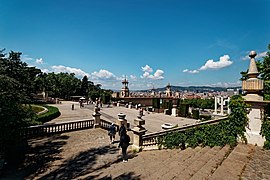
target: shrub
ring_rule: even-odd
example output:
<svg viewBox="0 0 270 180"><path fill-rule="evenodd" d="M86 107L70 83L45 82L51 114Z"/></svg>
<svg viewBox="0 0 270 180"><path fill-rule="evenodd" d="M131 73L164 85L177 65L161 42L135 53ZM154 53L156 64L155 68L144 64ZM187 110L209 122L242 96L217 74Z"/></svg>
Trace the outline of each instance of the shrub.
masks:
<svg viewBox="0 0 270 180"><path fill-rule="evenodd" d="M44 123L56 118L60 116L61 114L58 108L56 107L45 105L42 106L48 109L48 112L47 112L43 114L37 115L37 119L36 121Z"/></svg>
<svg viewBox="0 0 270 180"><path fill-rule="evenodd" d="M199 119L199 111L200 110L194 109L192 111L192 118L195 119Z"/></svg>
<svg viewBox="0 0 270 180"><path fill-rule="evenodd" d="M268 104L265 108L265 112L264 119L263 119L260 133L264 138L265 136L266 141L264 143L264 147L263 145L264 149L265 149L269 150L270 148L270 121L268 117L269 117L270 113L270 105Z"/></svg>
<svg viewBox="0 0 270 180"><path fill-rule="evenodd" d="M179 116L182 117L187 117L189 108L189 104L186 104L182 103L181 105L180 103L179 112Z"/></svg>
<svg viewBox="0 0 270 180"><path fill-rule="evenodd" d="M37 105L31 105L32 110L36 113L38 113L44 110L45 109L41 106Z"/></svg>
<svg viewBox="0 0 270 180"><path fill-rule="evenodd" d="M203 120L201 121L211 120L211 115L205 114L201 114L199 119Z"/></svg>
<svg viewBox="0 0 270 180"><path fill-rule="evenodd" d="M193 148L199 145L204 146L211 146L209 147L218 146L223 146L227 144L231 146L236 146L238 137L240 137L242 141L246 142L246 138L244 134L245 130L245 126L247 125L248 121L247 114L246 110L247 106L241 97L237 96L232 98L230 103L230 107L232 111L228 118L222 121L217 124L209 125L207 124L195 127L196 128L189 129L184 132L172 132L167 134L162 138L158 138L158 146L161 147L163 146L167 148L185 148L186 145ZM264 145L270 147L269 141Z"/></svg>

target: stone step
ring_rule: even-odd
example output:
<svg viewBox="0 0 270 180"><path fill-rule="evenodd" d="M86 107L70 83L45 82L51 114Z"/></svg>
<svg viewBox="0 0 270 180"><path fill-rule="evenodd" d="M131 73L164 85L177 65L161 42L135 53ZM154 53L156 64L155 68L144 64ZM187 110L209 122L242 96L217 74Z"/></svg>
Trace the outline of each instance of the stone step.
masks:
<svg viewBox="0 0 270 180"><path fill-rule="evenodd" d="M222 162L226 155L230 150L230 148L227 144L227 146L225 146L212 158L198 171L191 177L191 180L199 180L208 179L213 173Z"/></svg>
<svg viewBox="0 0 270 180"><path fill-rule="evenodd" d="M209 179L221 179L225 177L228 179L240 179L243 171L251 156L254 151L254 146L240 143L234 149L218 168L212 175Z"/></svg>
<svg viewBox="0 0 270 180"><path fill-rule="evenodd" d="M166 162L162 162L152 167L148 165L146 168L147 168L147 172L145 173L143 173L142 178L146 178L150 176L164 176L164 173L166 173L172 169L176 167L182 166L183 162L184 162L189 159L193 157L195 154L201 150L201 147L198 147L194 149L190 148L188 148L179 152L174 158L167 159L167 161ZM157 167L162 167L162 172L156 171Z"/></svg>
<svg viewBox="0 0 270 180"><path fill-rule="evenodd" d="M164 150L144 151L130 157L129 161L126 163L122 162L121 158L112 162L109 166L88 174L78 178L81 179L87 179L87 177L96 177L93 179L125 179L124 176L133 178L130 179L195 179L224 179L225 176L228 179L239 179L243 169L249 161L250 157L253 152L253 146L240 144L228 155L230 151L230 146L218 147L203 147L205 148L198 147L194 149L190 148L181 151L176 149L172 150ZM267 173L262 176L248 176L251 177L260 177L269 178ZM259 154L258 157L262 157ZM224 157L228 157L225 160Z"/></svg>
<svg viewBox="0 0 270 180"><path fill-rule="evenodd" d="M184 179L188 179L190 178L197 172L211 159L219 152L221 148L217 146L210 149L204 154L201 156L189 166L183 171L179 174L179 177L183 177Z"/></svg>
<svg viewBox="0 0 270 180"><path fill-rule="evenodd" d="M209 151L210 147L200 148L199 147L194 149L195 153L194 155L187 159L186 159L175 166L172 167L168 165L164 166L164 169L163 167L162 172L157 173L153 173L148 177L151 179L155 179L160 177L164 177L166 180L169 177L177 177L177 174L183 171L187 168L195 161L198 159L204 154L208 151ZM175 165L174 163L173 165Z"/></svg>
<svg viewBox="0 0 270 180"><path fill-rule="evenodd" d="M169 162L173 160L177 160L179 155L186 151L185 155L189 153L186 153L192 150L190 148L186 150L188 151L175 150L177 149L171 150L160 150L153 152L149 152L151 153L145 152L139 153L139 157L144 159L140 161L137 157L135 162L131 160L130 159L128 163L125 164L131 164L126 166L126 167L131 166L132 169L131 170L137 174L141 175L141 178L146 177L147 177L151 174L156 173L159 168L159 167L163 167ZM119 172L113 175L116 176L120 173Z"/></svg>
<svg viewBox="0 0 270 180"><path fill-rule="evenodd" d="M252 156L250 161L248 165L246 167L242 175L242 178L245 179L249 180L250 179L270 179L270 168L269 170L270 164L270 151L268 150L263 150L263 149L259 147L255 147L255 151L253 156Z"/></svg>
<svg viewBox="0 0 270 180"><path fill-rule="evenodd" d="M172 161L174 162L178 162L180 160L184 161L186 159L193 156L196 152L200 151L202 149L199 147L194 149L190 148L186 148L188 149L182 151L174 149L175 150L162 150L150 151L146 151L139 153L137 157L132 158L126 163L124 163L120 161L117 163L113 164L109 167L105 169L102 170L102 172L97 172L94 174L99 174L99 177L108 177L115 178L119 176L125 172L136 172L137 175L141 175L141 178L146 177L157 172L158 167L164 167L165 164Z"/></svg>

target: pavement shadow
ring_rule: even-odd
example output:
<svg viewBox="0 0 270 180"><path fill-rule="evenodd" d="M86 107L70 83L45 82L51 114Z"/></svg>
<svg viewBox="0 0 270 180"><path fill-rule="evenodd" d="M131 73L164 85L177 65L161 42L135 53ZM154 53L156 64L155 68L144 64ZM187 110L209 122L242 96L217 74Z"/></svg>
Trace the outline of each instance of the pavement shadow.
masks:
<svg viewBox="0 0 270 180"><path fill-rule="evenodd" d="M87 174L91 174L92 172L96 172L105 168L109 167L111 164L119 162L123 160L119 157L119 155L116 157L118 158L113 161L109 162L99 165L98 159L100 156L104 156L107 154L117 154L119 153L119 149L117 147L113 147L109 145L105 146L103 146L95 148L92 148L86 151L80 153L76 156L67 160L61 164L59 168L40 178L45 180L52 179L73 179L83 177L81 176L87 176L82 179L95 179L99 176L98 174L94 175L89 175L88 177L87 175ZM124 177L132 176L132 172L127 174L123 174ZM108 179L111 177L107 177L104 179Z"/></svg>
<svg viewBox="0 0 270 180"><path fill-rule="evenodd" d="M84 179L89 180L95 179L104 180L139 180L141 179L139 174L138 176L133 172L127 172L129 173L124 173L114 178L110 177L112 176L107 176L100 178L95 177L97 176L90 176Z"/></svg>
<svg viewBox="0 0 270 180"><path fill-rule="evenodd" d="M46 171L50 166L50 163L56 160L59 160L62 147L67 143L66 140L70 137L68 136L58 134L60 135L55 135L44 138L44 137L31 140L28 141L27 147L25 152L24 153L24 159L21 161L14 161L10 162L4 167L4 171L3 172L2 177L8 179L21 179L28 178L33 179L36 175Z"/></svg>

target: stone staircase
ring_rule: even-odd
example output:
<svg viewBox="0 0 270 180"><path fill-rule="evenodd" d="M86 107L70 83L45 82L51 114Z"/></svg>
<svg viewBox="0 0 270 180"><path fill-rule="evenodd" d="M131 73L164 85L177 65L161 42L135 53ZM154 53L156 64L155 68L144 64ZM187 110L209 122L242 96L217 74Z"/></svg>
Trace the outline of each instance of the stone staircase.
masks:
<svg viewBox="0 0 270 180"><path fill-rule="evenodd" d="M261 149L263 148L255 147L255 151L249 163L246 167L244 172L242 175L242 179L246 180L263 179L270 179L270 151L265 150Z"/></svg>
<svg viewBox="0 0 270 180"><path fill-rule="evenodd" d="M211 147L198 147L194 149L190 148L183 150L176 149L172 150L162 150L144 151L130 157L129 161L125 163L118 159L118 161L111 162L110 166L104 167L78 178L79 179L88 179L92 178L97 179L166 179L191 179L195 180L202 179L239 179L242 175L254 152L254 146L242 144L238 144L233 150L229 146L209 148Z"/></svg>

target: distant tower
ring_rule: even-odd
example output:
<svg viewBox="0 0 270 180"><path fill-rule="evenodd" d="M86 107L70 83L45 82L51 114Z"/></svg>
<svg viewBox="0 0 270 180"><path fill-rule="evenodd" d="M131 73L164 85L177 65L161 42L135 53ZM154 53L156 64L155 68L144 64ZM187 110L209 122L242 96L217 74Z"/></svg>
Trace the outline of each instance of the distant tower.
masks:
<svg viewBox="0 0 270 180"><path fill-rule="evenodd" d="M128 82L126 78L125 76L125 78L122 82L123 87L121 89L121 97L129 97L129 93Z"/></svg>
<svg viewBox="0 0 270 180"><path fill-rule="evenodd" d="M172 97L172 95L171 86L169 82L168 85L166 87L166 91L165 92L167 97Z"/></svg>
<svg viewBox="0 0 270 180"><path fill-rule="evenodd" d="M155 97L154 96L156 95L154 85L153 86L151 90L151 96Z"/></svg>

